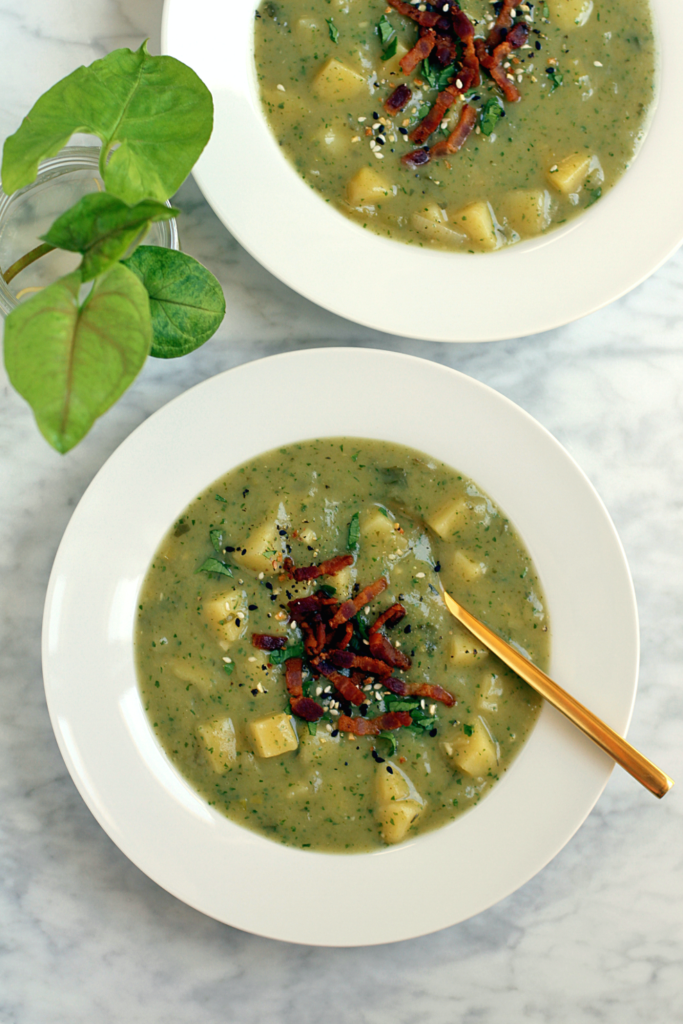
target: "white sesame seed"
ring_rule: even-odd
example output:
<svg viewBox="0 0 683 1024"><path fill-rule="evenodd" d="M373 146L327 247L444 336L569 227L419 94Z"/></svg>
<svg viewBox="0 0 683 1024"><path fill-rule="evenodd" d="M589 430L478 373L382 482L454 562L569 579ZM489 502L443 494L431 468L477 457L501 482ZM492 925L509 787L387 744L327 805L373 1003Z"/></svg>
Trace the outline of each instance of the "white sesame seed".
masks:
<svg viewBox="0 0 683 1024"><path fill-rule="evenodd" d="M425 573L423 572L419 572L416 574L416 578L421 579L425 577Z"/></svg>
<svg viewBox="0 0 683 1024"><path fill-rule="evenodd" d="M264 690L261 682L259 681L256 686L256 689L263 694Z"/></svg>
<svg viewBox="0 0 683 1024"><path fill-rule="evenodd" d="M322 687L318 686L316 689L315 694L316 692L316 696L320 696L323 692L323 691Z"/></svg>
<svg viewBox="0 0 683 1024"><path fill-rule="evenodd" d="M366 121L366 116L359 116L357 120L358 120L359 123L362 123Z"/></svg>
<svg viewBox="0 0 683 1024"><path fill-rule="evenodd" d="M325 727L328 732L332 732L332 725L329 723L327 723Z"/></svg>
<svg viewBox="0 0 683 1024"><path fill-rule="evenodd" d="M601 67L603 66L602 62L598 61L595 61L593 62L595 67Z"/></svg>
<svg viewBox="0 0 683 1024"><path fill-rule="evenodd" d="M379 159L383 159L384 158L384 154L382 152L376 151L374 153L375 157Z"/></svg>
<svg viewBox="0 0 683 1024"><path fill-rule="evenodd" d="M558 171L558 165L556 164L550 168L550 173L554 173Z"/></svg>
<svg viewBox="0 0 683 1024"><path fill-rule="evenodd" d="M458 89L462 89L463 85L461 80L460 79L456 79L456 86Z"/></svg>
<svg viewBox="0 0 683 1024"><path fill-rule="evenodd" d="M426 707L424 698L423 697L420 701L420 706L422 710L425 710Z"/></svg>
<svg viewBox="0 0 683 1024"><path fill-rule="evenodd" d="M436 712L436 704L432 704L431 706L430 704L429 711L430 715L434 715Z"/></svg>
<svg viewBox="0 0 683 1024"><path fill-rule="evenodd" d="M247 660L251 663L255 663L256 662L256 658L254 656L250 656Z"/></svg>
<svg viewBox="0 0 683 1024"><path fill-rule="evenodd" d="M323 692L327 694L331 693L332 689L333 688L329 685L325 687Z"/></svg>
<svg viewBox="0 0 683 1024"><path fill-rule="evenodd" d="M339 710L336 708L332 708L330 712L332 715L337 716L340 714Z"/></svg>
<svg viewBox="0 0 683 1024"><path fill-rule="evenodd" d="M231 658L226 656L222 660L227 664L233 663Z"/></svg>
<svg viewBox="0 0 683 1024"><path fill-rule="evenodd" d="M277 87L277 90L284 92L286 91L284 85L281 84L277 84L276 89Z"/></svg>
<svg viewBox="0 0 683 1024"><path fill-rule="evenodd" d="M401 646L401 642L397 640L395 642L395 646L396 648L400 648Z"/></svg>

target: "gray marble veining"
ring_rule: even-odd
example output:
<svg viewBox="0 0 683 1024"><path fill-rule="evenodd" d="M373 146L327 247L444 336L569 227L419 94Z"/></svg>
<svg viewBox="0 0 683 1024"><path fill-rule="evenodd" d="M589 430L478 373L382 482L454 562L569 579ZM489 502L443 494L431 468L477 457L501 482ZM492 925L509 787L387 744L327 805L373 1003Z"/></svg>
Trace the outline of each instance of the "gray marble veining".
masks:
<svg viewBox="0 0 683 1024"><path fill-rule="evenodd" d="M216 338L192 355L172 364L150 360L132 389L71 454L60 458L39 437L29 409L0 376L0 577L2 581L0 661L0 1024L196 1024L289 1022L432 1024L670 1024L683 1018L683 840L681 793L677 788L660 804L618 770L584 826L556 859L517 893L467 923L421 939L373 949L342 950L295 947L244 934L205 918L158 888L120 853L90 815L69 778L53 738L43 695L39 643L43 600L52 559L72 510L99 467L130 431L169 399L215 372L273 353L322 345L374 346L408 352L458 368L499 390L539 419L574 455L602 496L622 538L635 581L642 629L641 679L630 738L681 782L683 477L683 255L680 251L653 277L620 301L578 323L535 337L487 345L446 345L399 339L354 325L307 302L269 275L231 238L190 180L179 193L183 247L216 272L227 294L228 314ZM158 53L161 0L27 0L22 6L0 0L0 138L10 134L36 97L60 76L119 45L137 46L146 35ZM410 879L406 889L424 899L439 898L433 879ZM375 899L367 909L360 889L359 916L380 913Z"/></svg>

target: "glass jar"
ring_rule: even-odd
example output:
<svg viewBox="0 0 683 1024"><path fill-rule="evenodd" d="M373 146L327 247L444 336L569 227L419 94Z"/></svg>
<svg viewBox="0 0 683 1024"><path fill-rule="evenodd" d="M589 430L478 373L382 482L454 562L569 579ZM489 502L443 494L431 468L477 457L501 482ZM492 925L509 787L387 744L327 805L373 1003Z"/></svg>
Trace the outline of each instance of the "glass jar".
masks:
<svg viewBox="0 0 683 1024"><path fill-rule="evenodd" d="M40 235L46 233L53 221L86 194L105 189L99 170L99 147L69 146L56 156L41 163L36 180L9 197L0 189L0 271L5 271L20 258L41 243ZM8 283L0 276L0 311L7 315L25 298L75 269L81 262L81 254L55 249L28 266ZM152 223L143 244L180 249L176 219Z"/></svg>

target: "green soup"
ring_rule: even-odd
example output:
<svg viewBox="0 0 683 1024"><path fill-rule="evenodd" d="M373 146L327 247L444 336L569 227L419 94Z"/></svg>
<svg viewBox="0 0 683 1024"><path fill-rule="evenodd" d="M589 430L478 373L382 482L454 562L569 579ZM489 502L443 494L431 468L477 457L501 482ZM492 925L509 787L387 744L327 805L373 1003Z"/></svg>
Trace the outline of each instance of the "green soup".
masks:
<svg viewBox="0 0 683 1024"><path fill-rule="evenodd" d="M472 481L412 448L376 441L328 438L296 444L262 455L216 481L192 502L159 546L142 588L136 630L136 655L141 693L154 730L170 759L212 806L241 824L289 846L335 852L362 852L441 826L475 805L508 768L536 720L540 699L447 613L442 596L444 587L545 668L550 642L544 601L529 554L505 515ZM291 564L301 569L338 556L346 563L337 573L296 583ZM296 610L311 606L323 609L326 662L311 655L315 622ZM300 657L303 694L317 721L291 713L301 708L285 684ZM374 655L377 617L393 607L392 619L376 630L394 667L387 672ZM273 652L254 645L254 634L276 638ZM365 603L362 591L377 580L383 589ZM391 723L378 735L350 732L376 727L374 721ZM328 666L336 659L356 661L362 668ZM351 684L361 697L348 697Z"/></svg>
<svg viewBox="0 0 683 1024"><path fill-rule="evenodd" d="M256 13L255 52L263 108L279 144L307 183L340 211L375 233L411 244L472 252L489 250L549 231L596 203L619 179L635 156L645 133L655 91L655 48L650 5L642 0L552 0L518 5L511 16L526 42L506 55L500 71L521 98L508 100L486 69L480 66L481 83L471 88L462 80L463 46L455 39L453 61L440 62L436 48L407 75L399 63L417 42L421 27L380 0L266 0ZM464 93L445 112L437 130L421 145L409 138L447 86L462 85ZM475 42L487 40L501 5L483 0L467 0L461 5L474 27ZM440 144L450 136L467 107L473 129L457 153L436 156ZM388 113L383 105L400 84L410 89L410 99L399 113ZM401 158L420 149L432 154L425 166L407 166ZM441 12L448 23L451 5L418 4L419 12Z"/></svg>

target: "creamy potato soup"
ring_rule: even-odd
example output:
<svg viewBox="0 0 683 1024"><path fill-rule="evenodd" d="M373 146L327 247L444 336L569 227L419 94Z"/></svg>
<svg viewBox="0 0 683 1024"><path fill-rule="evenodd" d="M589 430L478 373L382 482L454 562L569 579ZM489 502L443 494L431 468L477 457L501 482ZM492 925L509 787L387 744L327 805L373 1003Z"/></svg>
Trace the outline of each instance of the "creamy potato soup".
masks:
<svg viewBox="0 0 683 1024"><path fill-rule="evenodd" d="M273 133L302 178L327 201L368 230L407 243L466 252L490 251L555 228L599 201L632 163L645 133L654 98L656 57L651 10L646 0L552 0L514 5L513 0L467 0L434 4L388 0L265 0L256 12L255 57L263 107Z"/></svg>
<svg viewBox="0 0 683 1024"><path fill-rule="evenodd" d="M540 698L448 614L442 598L444 587L540 665L547 668L550 633L543 595L527 550L502 510L472 481L427 455L396 444L352 438L324 439L289 445L252 459L205 489L176 521L155 555L140 594L135 641L140 690L155 734L173 763L213 807L237 822L285 845L332 852L360 852L394 843L449 822L478 803L509 767L538 717Z"/></svg>

